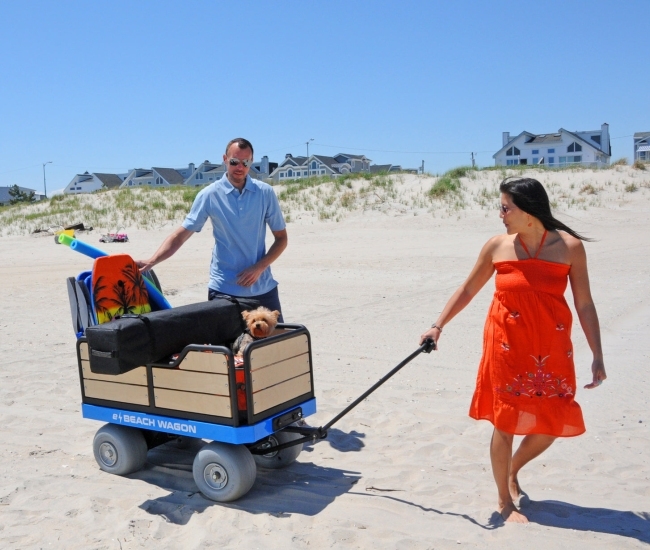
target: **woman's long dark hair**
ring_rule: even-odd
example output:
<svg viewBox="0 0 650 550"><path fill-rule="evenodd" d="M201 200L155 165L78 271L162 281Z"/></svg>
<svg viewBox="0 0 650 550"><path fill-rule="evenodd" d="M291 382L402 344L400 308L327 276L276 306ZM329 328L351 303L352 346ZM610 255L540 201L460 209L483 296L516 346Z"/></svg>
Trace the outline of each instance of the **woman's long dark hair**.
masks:
<svg viewBox="0 0 650 550"><path fill-rule="evenodd" d="M540 182L532 178L521 178L517 179L505 178L500 185L500 192L509 195L516 206L523 211L538 219L543 225L546 230L562 230L576 238L585 241L594 241L592 239L582 236L558 220L552 215L550 203L548 196L544 188Z"/></svg>

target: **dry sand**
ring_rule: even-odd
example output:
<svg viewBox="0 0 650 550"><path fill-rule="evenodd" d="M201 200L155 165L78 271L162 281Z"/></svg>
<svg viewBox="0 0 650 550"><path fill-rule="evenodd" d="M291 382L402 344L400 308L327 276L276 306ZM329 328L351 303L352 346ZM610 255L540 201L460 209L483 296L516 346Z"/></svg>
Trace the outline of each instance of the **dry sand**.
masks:
<svg viewBox="0 0 650 550"><path fill-rule="evenodd" d="M190 467L198 446L182 451L167 445L150 451L145 470L123 478L100 472L92 453L92 437L101 424L80 417L80 394L65 278L90 268L89 260L45 238L0 237L2 304L0 320L2 443L0 447L0 548L130 549L141 548L520 548L643 548L650 542L650 426L648 365L650 358L650 198L647 174L627 168L596 173L544 174L559 198L557 214L574 228L598 240L587 247L593 293L600 316L608 380L594 392L580 389L590 378L590 353L577 322L574 331L578 394L587 425L586 435L559 441L521 473L520 480L532 501L526 509L530 525L504 525L495 513L496 495L488 454L491 425L467 417L480 353L482 326L493 289L491 281L468 308L446 328L439 352L420 356L337 425L326 440L304 450L295 464L282 471L259 471L253 490L236 503L220 504L203 499L193 481ZM318 413L309 419L312 425L322 425L417 347L418 336L436 317L447 298L468 273L484 241L503 230L496 209L472 203L462 210L449 205L432 211L403 203L347 213L339 222L317 220L315 216L292 211L287 252L275 264L286 320L306 324L312 335ZM156 270L171 303L179 305L205 300L211 237L207 228ZM127 230L132 242L100 246L140 258L148 256L169 232L168 227L155 231ZM422 180L411 176L399 182L398 196L422 193ZM467 197L496 182L496 173L465 182ZM99 247L97 232L81 237ZM589 179L596 193L579 192ZM632 180L640 190L624 192Z"/></svg>

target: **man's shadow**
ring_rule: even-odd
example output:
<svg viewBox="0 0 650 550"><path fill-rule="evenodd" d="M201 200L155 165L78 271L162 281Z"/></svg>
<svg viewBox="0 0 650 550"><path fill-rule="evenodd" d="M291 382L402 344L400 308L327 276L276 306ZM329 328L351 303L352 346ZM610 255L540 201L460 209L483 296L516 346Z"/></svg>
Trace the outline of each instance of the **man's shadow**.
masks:
<svg viewBox="0 0 650 550"><path fill-rule="evenodd" d="M206 442L191 438L182 449L172 442L149 450L146 467L128 477L141 480L169 491L165 496L143 502L139 507L149 513L164 517L169 522L182 525L186 524L194 513L201 513L213 506L227 507L255 514L267 513L279 517L288 517L295 513L310 516L318 514L339 496L349 491L360 478L360 474L329 467L323 467L305 461L305 453L312 450L310 446L306 446L298 461L283 469L275 470L258 469L255 483L251 491L237 501L229 503L219 503L209 500L199 492L192 475L192 467L195 455ZM331 441L332 446L341 450L359 450L364 445L357 439L364 434L347 435L332 429L334 437Z"/></svg>

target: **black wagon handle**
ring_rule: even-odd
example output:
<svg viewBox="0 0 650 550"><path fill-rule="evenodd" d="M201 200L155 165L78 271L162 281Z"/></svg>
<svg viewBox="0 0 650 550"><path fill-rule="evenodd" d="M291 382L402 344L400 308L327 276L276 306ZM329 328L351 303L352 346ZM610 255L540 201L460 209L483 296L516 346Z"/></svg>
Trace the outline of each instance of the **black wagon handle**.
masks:
<svg viewBox="0 0 650 550"><path fill-rule="evenodd" d="M436 348L436 342L429 338L424 341L418 348L354 401L343 410L325 425L317 428L304 426L288 426L283 430L300 434L304 437L291 441L270 447L261 445L255 445L249 448L253 454L265 454L281 450L299 444L318 441L327 437L327 433L330 428L343 417L393 376L400 370L421 353L429 353Z"/></svg>
<svg viewBox="0 0 650 550"><path fill-rule="evenodd" d="M434 339L427 339L422 345L377 382L325 425L319 429L327 432L328 429L370 395L393 376L406 365L421 353L429 353L437 348Z"/></svg>

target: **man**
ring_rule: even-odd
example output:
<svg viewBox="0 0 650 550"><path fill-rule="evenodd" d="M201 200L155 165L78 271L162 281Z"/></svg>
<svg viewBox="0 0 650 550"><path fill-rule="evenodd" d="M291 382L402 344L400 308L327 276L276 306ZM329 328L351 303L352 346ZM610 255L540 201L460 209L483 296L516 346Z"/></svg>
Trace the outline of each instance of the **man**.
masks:
<svg viewBox="0 0 650 550"><path fill-rule="evenodd" d="M144 272L170 257L196 232L200 232L207 218L211 220L215 242L211 261L208 300L224 295L257 299L264 307L281 312L277 283L272 276L270 266L286 248L288 241L285 222L275 193L270 185L252 178L248 175L253 159L253 146L247 139L235 138L228 143L223 159L227 172L221 179L209 185L200 191L183 223L162 244L150 259L136 263ZM274 241L269 250L265 250L266 224L274 235Z"/></svg>

